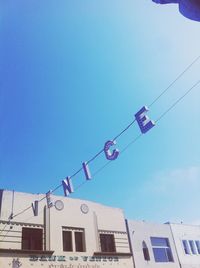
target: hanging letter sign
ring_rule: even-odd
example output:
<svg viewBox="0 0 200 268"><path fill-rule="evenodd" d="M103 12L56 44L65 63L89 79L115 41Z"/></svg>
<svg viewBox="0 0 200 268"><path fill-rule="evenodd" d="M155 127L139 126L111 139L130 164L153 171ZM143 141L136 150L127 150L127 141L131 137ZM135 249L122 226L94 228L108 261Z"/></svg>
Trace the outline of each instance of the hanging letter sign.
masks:
<svg viewBox="0 0 200 268"><path fill-rule="evenodd" d="M155 126L155 123L149 119L149 117L144 114L148 111L148 110L147 106L143 106L135 115L136 120L139 126L142 133L144 134L150 130L151 128Z"/></svg>
<svg viewBox="0 0 200 268"><path fill-rule="evenodd" d="M62 183L65 196L69 196L69 194L74 192L73 189L73 184L72 186L71 178L69 176L64 180L62 180Z"/></svg>
<svg viewBox="0 0 200 268"><path fill-rule="evenodd" d="M92 179L88 164L85 162L82 163L83 168L86 178L86 180L91 180Z"/></svg>
<svg viewBox="0 0 200 268"><path fill-rule="evenodd" d="M149 130L155 126L155 122L149 119L149 117L145 114L149 111L148 110L147 106L143 106L135 115L135 119L137 122L142 133L143 134L147 133ZM116 145L116 141L114 140L108 140L105 144L103 149L99 154L103 151L104 151L106 159L109 160L115 160L118 158L119 154L120 153L118 149L111 149L112 146ZM67 179L62 180L62 184L64 193L65 196L69 196L70 194L74 192L71 178L69 176L65 178ZM88 165L94 158L93 159L87 162L83 162L82 164L82 168L84 172L85 177L87 181L92 179L91 173L90 172L89 165ZM53 202L51 200L51 191L50 191L46 193L46 199L48 208L50 208L53 206ZM38 216L38 202L40 202L36 200L32 205L34 216Z"/></svg>
<svg viewBox="0 0 200 268"><path fill-rule="evenodd" d="M32 202L32 207L34 216L38 216L38 202L39 204L38 200L35 200L33 204Z"/></svg>
<svg viewBox="0 0 200 268"><path fill-rule="evenodd" d="M51 191L48 191L46 194L47 207L50 208L54 205L53 204L51 200Z"/></svg>
<svg viewBox="0 0 200 268"><path fill-rule="evenodd" d="M104 151L107 159L109 160L113 160L117 159L117 158L119 155L119 151L118 149L114 149L111 153L110 148L110 147L116 144L116 141L110 141L110 140L106 142L104 146Z"/></svg>

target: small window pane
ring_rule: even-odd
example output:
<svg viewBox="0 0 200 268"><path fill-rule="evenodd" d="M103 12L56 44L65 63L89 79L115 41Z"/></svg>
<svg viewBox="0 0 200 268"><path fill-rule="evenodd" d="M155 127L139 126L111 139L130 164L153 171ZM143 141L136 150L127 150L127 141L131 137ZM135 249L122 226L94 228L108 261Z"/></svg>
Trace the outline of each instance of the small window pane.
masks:
<svg viewBox="0 0 200 268"><path fill-rule="evenodd" d="M195 241L195 242L197 249L199 255L200 253L200 241Z"/></svg>
<svg viewBox="0 0 200 268"><path fill-rule="evenodd" d="M116 252L115 246L114 235L112 234L100 234L100 238L101 248L102 252Z"/></svg>
<svg viewBox="0 0 200 268"><path fill-rule="evenodd" d="M182 242L185 253L186 254L190 254L190 252L188 242L187 240L183 240Z"/></svg>
<svg viewBox="0 0 200 268"><path fill-rule="evenodd" d="M173 258L171 248L167 248L166 251L168 259L169 262L173 262L174 261Z"/></svg>
<svg viewBox="0 0 200 268"><path fill-rule="evenodd" d="M161 238L151 237L151 242L152 246L161 246L168 247L168 239L164 238Z"/></svg>
<svg viewBox="0 0 200 268"><path fill-rule="evenodd" d="M154 255L155 261L158 262L174 262L172 253L169 242L168 238L151 237L151 242Z"/></svg>
<svg viewBox="0 0 200 268"><path fill-rule="evenodd" d="M197 254L197 253L194 241L193 240L189 240L189 243L192 254Z"/></svg>
<svg viewBox="0 0 200 268"><path fill-rule="evenodd" d="M142 247L144 258L147 262L148 261L150 260L150 257L148 248L145 242L143 240Z"/></svg>
<svg viewBox="0 0 200 268"><path fill-rule="evenodd" d="M167 257L165 248L153 248L153 251L156 263L157 262L168 262L168 257Z"/></svg>
<svg viewBox="0 0 200 268"><path fill-rule="evenodd" d="M150 260L150 256L149 253L148 248L143 248L143 252L144 258L147 262L148 261Z"/></svg>
<svg viewBox="0 0 200 268"><path fill-rule="evenodd" d="M75 232L75 241L76 251L79 252L83 252L85 251L84 246L84 236L83 232Z"/></svg>
<svg viewBox="0 0 200 268"><path fill-rule="evenodd" d="M70 231L63 231L63 251L73 251L72 242L72 232Z"/></svg>
<svg viewBox="0 0 200 268"><path fill-rule="evenodd" d="M39 228L29 228L23 227L22 230L22 249L27 250L42 250L43 246L43 230Z"/></svg>

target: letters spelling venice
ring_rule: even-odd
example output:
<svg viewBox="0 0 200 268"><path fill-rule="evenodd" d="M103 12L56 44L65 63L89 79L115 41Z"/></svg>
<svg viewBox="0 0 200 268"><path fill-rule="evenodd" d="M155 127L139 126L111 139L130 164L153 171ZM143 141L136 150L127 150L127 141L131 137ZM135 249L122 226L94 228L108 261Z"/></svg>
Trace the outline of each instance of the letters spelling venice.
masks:
<svg viewBox="0 0 200 268"><path fill-rule="evenodd" d="M137 122L139 126L141 133L144 134L148 132L151 128L155 126L155 122L149 119L149 117L145 114L148 110L147 106L143 106L135 115L135 119ZM116 141L112 140L108 140L105 144L104 147L104 151L106 159L111 161L117 159L120 153L118 149L111 150L112 145L116 145ZM62 180L62 185L64 193L65 196L69 196L70 194L74 192L71 178L69 176L65 178L67 179ZM92 178L89 167L88 163L83 161L82 166L86 180L91 180ZM32 208L33 210L34 216L38 216L38 205L39 201L35 200L32 204ZM53 204L50 197L51 193L51 191L50 191L46 193L47 208L48 207L49 208L53 206Z"/></svg>

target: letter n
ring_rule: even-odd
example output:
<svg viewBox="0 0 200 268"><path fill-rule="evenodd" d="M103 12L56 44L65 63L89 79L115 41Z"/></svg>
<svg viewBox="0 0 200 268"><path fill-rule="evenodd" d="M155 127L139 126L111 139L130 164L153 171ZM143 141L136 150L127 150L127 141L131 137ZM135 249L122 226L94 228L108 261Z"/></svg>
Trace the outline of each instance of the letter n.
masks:
<svg viewBox="0 0 200 268"><path fill-rule="evenodd" d="M65 180L62 180L62 184L65 196L70 196L68 195L74 192L73 187L71 180L72 179L68 176Z"/></svg>

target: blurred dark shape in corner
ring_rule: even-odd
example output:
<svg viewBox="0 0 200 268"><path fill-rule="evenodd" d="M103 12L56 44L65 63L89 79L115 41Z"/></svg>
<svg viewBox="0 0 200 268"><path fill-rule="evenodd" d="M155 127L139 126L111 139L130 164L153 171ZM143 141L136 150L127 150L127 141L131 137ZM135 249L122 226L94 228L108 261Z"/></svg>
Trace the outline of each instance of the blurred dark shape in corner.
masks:
<svg viewBox="0 0 200 268"><path fill-rule="evenodd" d="M189 19L197 21L200 21L200 0L151 0L154 2L158 4L164 4L175 3L179 5L179 10L182 15Z"/></svg>

